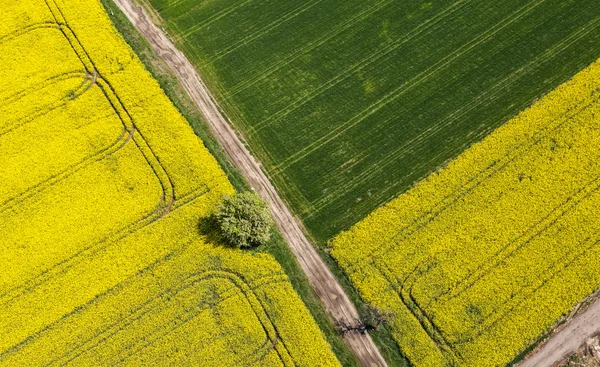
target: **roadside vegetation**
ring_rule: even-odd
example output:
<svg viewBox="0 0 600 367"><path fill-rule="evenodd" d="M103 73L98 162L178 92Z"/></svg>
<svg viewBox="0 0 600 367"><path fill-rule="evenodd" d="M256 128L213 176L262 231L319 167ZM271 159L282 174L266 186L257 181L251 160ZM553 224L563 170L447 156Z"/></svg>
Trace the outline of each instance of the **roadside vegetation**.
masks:
<svg viewBox="0 0 600 367"><path fill-rule="evenodd" d="M293 287L284 270L271 255L257 251L242 252L213 241L198 230L198 221L211 215L223 196L236 192L222 169L110 22L101 4L95 0L25 0L3 2L3 21L0 27L0 91L4 118L0 123L0 180L0 231L2 239L0 290L0 366L80 365L176 365L180 366L311 365L339 366L340 364L312 316Z"/></svg>
<svg viewBox="0 0 600 367"><path fill-rule="evenodd" d="M509 0L376 1L346 0L273 1L217 0L199 3L195 0L148 0L164 20L163 27L199 70L232 122L243 134L250 148L281 193L320 246L367 215L372 211L402 193L433 171L587 66L600 55L600 10L596 0Z"/></svg>
<svg viewBox="0 0 600 367"><path fill-rule="evenodd" d="M494 365L506 364L596 285L594 274L588 273L555 304L548 306L525 333L521 311L502 311L501 300L508 306L530 297L525 290L514 291L508 286L497 291L504 296L515 293L514 299L488 300L483 289L473 304L460 304L465 298L452 295L453 308L444 311L445 303L432 296L437 286L445 290L470 267L448 269L444 264L472 261L477 273L490 278L497 270L487 251L511 252L516 244L502 246L504 237L527 230L519 226L543 221L543 217L527 216L514 206L481 217L494 225L481 224L487 233L465 231L466 239L446 239L447 233L453 233L458 223L440 218L421 225L435 228L404 244L402 224L427 209L431 200L454 195L455 183L465 184L472 175L467 171L452 174L453 183L433 184L416 182L435 180L437 170L458 157L457 162L467 161L461 153L507 122L513 125L524 118L516 116L596 60L600 51L600 13L594 0L478 1L473 0L430 2L356 1L313 0L304 3L218 0L198 5L193 1L148 0L163 20L162 26L203 75L231 122L238 128L286 200L304 222L314 242L357 306L366 301L395 317L373 335L389 362L404 364L403 353L417 366L450 364L465 357L465 365L483 364L481 351L491 347L494 335L509 343L492 356ZM525 204L527 195L542 200L548 211L557 203L545 197L548 177L556 177L544 149L550 149L562 167L577 167L584 173L589 168L573 164L562 153L575 131L546 137L530 154L530 162L522 162L505 181L487 189L472 205L483 208L498 195ZM548 277L518 276L520 263L515 261L498 280L476 278L480 287L513 280L527 290ZM589 177L571 168L552 189L565 192ZM525 127L509 136L500 132L505 150L516 149L518 138L526 140L535 131ZM535 239L522 246L521 256L538 255L554 242ZM593 100L594 92L571 89L558 105ZM516 326L506 336L488 308L495 308ZM498 157L481 154L468 167L484 164L496 170ZM576 256L572 249L560 245L552 253L556 265L560 256ZM370 252L386 247L374 263L386 263L382 270L371 264ZM461 218L471 209L450 205L448 211ZM422 293L413 294L402 285L407 276ZM587 151L570 151L578 157L593 157L593 141ZM540 111L552 104L547 98L531 110ZM548 295L552 286L545 284L536 295ZM585 225L573 225L578 237L585 233ZM537 178L520 167L538 167ZM472 254L461 252L466 243L473 243ZM462 328L486 329L474 336ZM545 214L541 206L531 204L529 209ZM581 263L567 269L586 269ZM335 236L351 227L350 234ZM368 214L387 202L386 208ZM415 198L422 188L430 190ZM391 275L385 272L390 261Z"/></svg>
<svg viewBox="0 0 600 367"><path fill-rule="evenodd" d="M195 133L200 137L211 153L217 160L236 190L242 192L250 190L249 186L227 157L221 146L216 140L200 113L162 61L156 57L148 44L111 0L101 0L101 1L114 25L139 57L142 62L158 82L173 103L183 115L192 127ZM262 246L252 250L256 252L267 253L274 257L285 271L294 288L308 308L326 337L343 366L359 366L356 358L349 350L325 313L321 304L314 294L304 274L280 233L273 227L270 241ZM385 338L391 346L387 350L395 351L396 365L403 365L404 359L396 354L398 349L390 337ZM346 289L355 292L347 283Z"/></svg>

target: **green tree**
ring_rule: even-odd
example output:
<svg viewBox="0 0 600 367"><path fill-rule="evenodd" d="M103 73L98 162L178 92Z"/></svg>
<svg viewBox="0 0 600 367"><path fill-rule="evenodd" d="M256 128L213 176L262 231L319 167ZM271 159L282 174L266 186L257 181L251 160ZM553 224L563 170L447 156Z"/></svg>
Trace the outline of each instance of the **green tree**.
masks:
<svg viewBox="0 0 600 367"><path fill-rule="evenodd" d="M258 246L267 242L270 238L270 231L273 223L269 209L266 203L254 192L247 191L233 196L224 196L221 202L217 207L215 215L215 220L219 227L222 236L229 245L239 248L248 248Z"/></svg>

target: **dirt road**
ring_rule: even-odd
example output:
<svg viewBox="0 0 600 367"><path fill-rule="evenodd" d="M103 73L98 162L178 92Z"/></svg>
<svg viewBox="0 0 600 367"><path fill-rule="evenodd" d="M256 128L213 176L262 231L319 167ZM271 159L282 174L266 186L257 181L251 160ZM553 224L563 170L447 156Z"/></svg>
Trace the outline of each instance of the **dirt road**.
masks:
<svg viewBox="0 0 600 367"><path fill-rule="evenodd" d="M222 115L216 103L200 77L187 59L152 21L146 11L133 0L113 0L151 45L157 55L166 62L190 96L200 109L218 139L231 159L245 177L249 183L269 204L277 225L307 276L314 291L322 302L326 310L333 319L353 323L358 317L357 311L332 273L304 234L297 220L291 213L261 169L259 164L246 148ZM362 366L386 366L384 359L368 334L347 333L344 340L357 356Z"/></svg>
<svg viewBox="0 0 600 367"><path fill-rule="evenodd" d="M555 365L566 357L572 354L589 338L600 332L600 299L598 299L583 312L571 320L561 329L544 343L535 353L531 355L525 360L517 365L517 367L551 367Z"/></svg>

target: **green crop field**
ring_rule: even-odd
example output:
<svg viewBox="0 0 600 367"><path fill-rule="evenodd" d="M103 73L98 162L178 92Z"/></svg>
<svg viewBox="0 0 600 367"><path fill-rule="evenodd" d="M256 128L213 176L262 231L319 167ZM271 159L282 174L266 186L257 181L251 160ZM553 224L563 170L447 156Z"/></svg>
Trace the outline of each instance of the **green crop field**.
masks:
<svg viewBox="0 0 600 367"><path fill-rule="evenodd" d="M149 0L165 20L164 26L201 72L234 124L243 132L252 150L315 238L322 242L352 225L374 209L405 191L415 183L582 69L600 56L600 8L597 0L441 0L428 2L381 0L308 0L304 1L260 0Z"/></svg>

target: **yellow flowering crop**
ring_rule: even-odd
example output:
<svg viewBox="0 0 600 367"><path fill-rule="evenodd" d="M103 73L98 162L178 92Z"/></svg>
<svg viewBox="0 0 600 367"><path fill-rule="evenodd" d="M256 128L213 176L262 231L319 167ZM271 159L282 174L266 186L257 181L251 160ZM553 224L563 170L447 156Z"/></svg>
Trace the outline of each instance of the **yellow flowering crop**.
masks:
<svg viewBox="0 0 600 367"><path fill-rule="evenodd" d="M467 366L504 366L565 313L600 285L600 237L600 191L600 61L598 61L464 153L439 172L433 174L406 193L376 211L333 241L333 253L367 301L396 315L392 323L393 334L402 350L416 367Z"/></svg>
<svg viewBox="0 0 600 367"><path fill-rule="evenodd" d="M234 190L218 165L114 28L97 0L0 0L3 11L0 35L0 267L0 366L140 366L144 365L207 366L335 366L339 364L311 316L280 267L271 256L246 253L213 245L198 230L199 220L210 213L221 196Z"/></svg>

